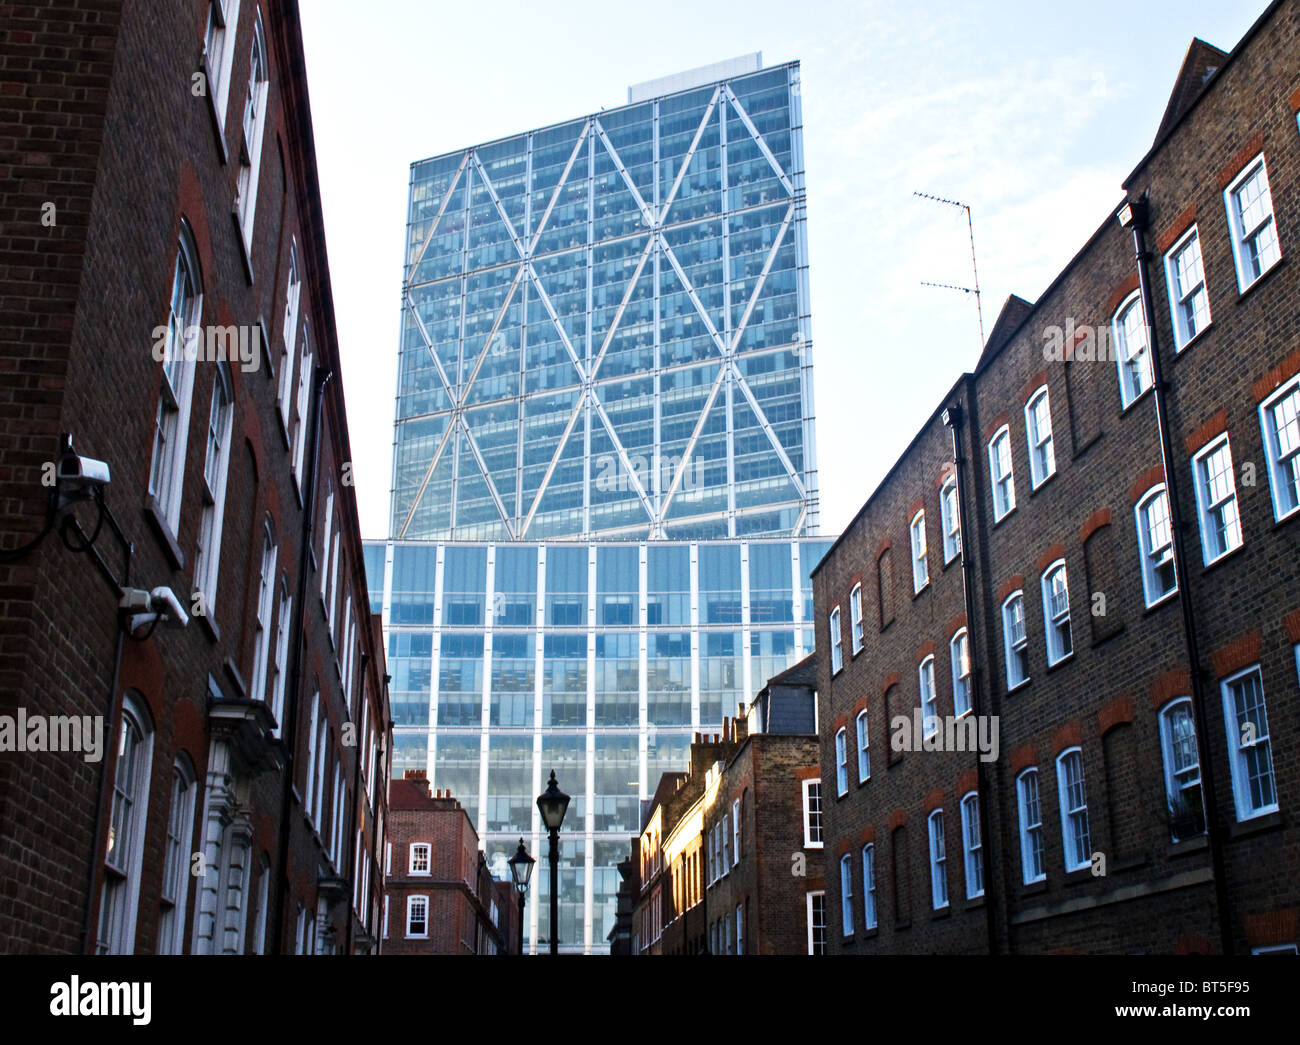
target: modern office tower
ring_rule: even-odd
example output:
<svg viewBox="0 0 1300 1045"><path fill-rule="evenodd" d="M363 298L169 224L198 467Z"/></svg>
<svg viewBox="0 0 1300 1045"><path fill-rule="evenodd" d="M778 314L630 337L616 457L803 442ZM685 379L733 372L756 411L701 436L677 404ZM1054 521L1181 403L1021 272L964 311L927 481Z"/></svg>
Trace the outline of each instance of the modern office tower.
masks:
<svg viewBox="0 0 1300 1045"><path fill-rule="evenodd" d="M830 542L819 540L798 63L763 69L757 54L630 89L628 105L412 165L389 541L367 548L371 590L386 623L396 730L394 773L427 768L431 785L458 797L500 873L522 834L539 863L525 926L529 949L546 949L550 935L545 842L534 802L552 768L572 800L562 833L559 935L563 950L603 951L614 914L619 864L639 828L639 809L665 770L683 768L694 733L711 733L774 674L812 650L808 574Z"/></svg>

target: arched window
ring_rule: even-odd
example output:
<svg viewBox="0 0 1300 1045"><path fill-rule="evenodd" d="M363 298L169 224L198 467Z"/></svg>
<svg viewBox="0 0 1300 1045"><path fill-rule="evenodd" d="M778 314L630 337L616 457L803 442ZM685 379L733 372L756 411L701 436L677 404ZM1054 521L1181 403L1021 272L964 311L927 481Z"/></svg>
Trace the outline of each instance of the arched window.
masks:
<svg viewBox="0 0 1300 1045"><path fill-rule="evenodd" d="M973 899L983 895L984 890L981 829L977 792L972 791L963 796L960 806L963 840L963 848L967 899Z"/></svg>
<svg viewBox="0 0 1300 1045"><path fill-rule="evenodd" d="M1150 388L1152 380L1150 366L1149 343L1139 292L1135 291L1122 302L1112 321L1113 337L1119 380L1122 407L1126 408Z"/></svg>
<svg viewBox="0 0 1300 1045"><path fill-rule="evenodd" d="M202 597L201 604L205 613L212 613L219 577L220 550L233 420L233 393L228 364L220 360L215 374L209 412L202 494L203 505L194 568L194 587Z"/></svg>
<svg viewBox="0 0 1300 1045"><path fill-rule="evenodd" d="M1023 595L1022 591L1016 591L1005 600L1002 606L1004 641L1004 649L1006 661L1007 687L1012 689L1028 681L1029 677L1028 656L1028 644L1025 620Z"/></svg>
<svg viewBox="0 0 1300 1045"><path fill-rule="evenodd" d="M935 809L928 817L932 895L932 908L938 910L948 906L948 893L946 873L946 844L943 814L942 809Z"/></svg>
<svg viewBox="0 0 1300 1045"><path fill-rule="evenodd" d="M950 641L950 657L953 692L954 716L959 717L965 715L971 710L971 665L969 653L969 638L967 629L963 627L957 630Z"/></svg>
<svg viewBox="0 0 1300 1045"><path fill-rule="evenodd" d="M1135 508L1137 532L1140 550L1145 605L1150 607L1172 594L1177 587L1170 512L1166 487L1162 483L1146 492Z"/></svg>
<svg viewBox="0 0 1300 1045"><path fill-rule="evenodd" d="M154 328L154 358L163 364L156 418L149 490L155 501L158 515L175 535L179 530L181 496L197 354L201 348L202 281L197 252L188 223L182 223L166 325Z"/></svg>
<svg viewBox="0 0 1300 1045"><path fill-rule="evenodd" d="M256 16L249 60L249 78L241 129L240 164L238 183L237 208L245 253L251 267L252 237L269 87L268 54L260 9Z"/></svg>
<svg viewBox="0 0 1300 1045"><path fill-rule="evenodd" d="M192 846L194 813L198 789L193 768L188 757L182 754L173 765L168 823L164 854L164 865L161 895L161 910L157 954L183 954L183 939L191 876L189 859Z"/></svg>
<svg viewBox="0 0 1300 1045"><path fill-rule="evenodd" d="M995 433L988 446L995 523L1015 508L1015 492L1009 428L1005 425Z"/></svg>
<svg viewBox="0 0 1300 1045"><path fill-rule="evenodd" d="M125 693L118 727L104 875L96 949L101 954L134 954L138 907L152 763L153 725L144 702L137 694Z"/></svg>
<svg viewBox="0 0 1300 1045"><path fill-rule="evenodd" d="M1068 657L1073 651L1066 566L1064 560L1057 560L1044 571L1041 580L1048 664L1053 665Z"/></svg>
<svg viewBox="0 0 1300 1045"><path fill-rule="evenodd" d="M1038 389L1028 401L1025 407L1026 429L1031 470L1031 484L1035 489L1055 472L1056 468L1048 387L1044 385Z"/></svg>
<svg viewBox="0 0 1300 1045"><path fill-rule="evenodd" d="M252 673L250 677L249 698L265 701L267 697L267 672L272 633L271 629L275 598L275 576L277 549L273 531L269 520L264 524L261 567L257 601L255 612L255 635Z"/></svg>
<svg viewBox="0 0 1300 1045"><path fill-rule="evenodd" d="M1074 871L1089 867L1091 863L1091 847L1083 761L1080 747L1075 747L1062 752L1057 761L1058 789L1066 871Z"/></svg>
<svg viewBox="0 0 1300 1045"><path fill-rule="evenodd" d="M869 731L868 713L865 708L856 716L856 730L858 753L858 763L859 783L865 782L870 776Z"/></svg>

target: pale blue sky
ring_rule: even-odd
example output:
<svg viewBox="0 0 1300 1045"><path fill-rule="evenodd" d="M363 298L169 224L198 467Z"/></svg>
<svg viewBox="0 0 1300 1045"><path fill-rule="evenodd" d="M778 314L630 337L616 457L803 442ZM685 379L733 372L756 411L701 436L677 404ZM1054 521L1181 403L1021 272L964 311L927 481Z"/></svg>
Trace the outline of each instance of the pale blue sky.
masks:
<svg viewBox="0 0 1300 1045"><path fill-rule="evenodd" d="M1009 292L1034 300L1120 200L1120 183L1150 145L1186 48L1195 35L1230 50L1267 5L1263 0L1202 0L1073 4L751 0L741 5L672 0L637 5L583 0L457 3L422 0L302 0L304 36L361 522L365 537L386 537L407 187L411 161L626 103L626 86L756 50L767 66L799 58L802 68L822 532L834 535L845 526L959 373L975 364L980 348L974 305L969 295L920 287L920 280L970 285L969 247L962 212L912 198L914 188L971 203L987 332Z"/></svg>

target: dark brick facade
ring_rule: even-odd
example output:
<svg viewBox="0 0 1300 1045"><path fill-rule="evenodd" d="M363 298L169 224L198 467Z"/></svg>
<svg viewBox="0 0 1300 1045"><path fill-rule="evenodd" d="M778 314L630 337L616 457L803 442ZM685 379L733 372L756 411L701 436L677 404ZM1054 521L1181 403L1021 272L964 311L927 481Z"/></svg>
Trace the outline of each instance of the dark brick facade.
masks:
<svg viewBox="0 0 1300 1045"><path fill-rule="evenodd" d="M833 673L828 643L818 640L822 774L827 811L829 949L838 953L1186 952L1296 945L1299 767L1294 756L1300 725L1296 612L1300 604L1299 512L1276 519L1261 403L1300 372L1300 289L1291 255L1300 247L1299 3L1273 4L1229 56L1198 42L1188 56L1157 142L1123 186L1128 199L1149 201L1145 263L1162 385L1122 405L1115 357L1095 358L1095 339L1077 336L1086 325L1110 334L1116 310L1140 287L1132 233L1110 215L1036 303L1009 300L973 373L961 377L816 571L814 585L820 636L836 604L842 609L843 671ZM938 716L954 715L951 638L968 626L975 715L997 718L998 759L985 762L969 751L890 751L889 721L920 705L919 663L933 652ZM1282 259L1243 292L1239 286L1225 189L1263 153ZM1234 801L1235 699L1224 680L1257 666L1266 706L1276 812L1263 795L1244 813ZM1225 432L1229 437L1242 544L1205 566L1192 457ZM1160 713L1181 697L1191 699L1208 832L1171 825ZM1136 504L1162 482L1175 493L1180 539L1177 591L1157 602L1145 596ZM1196 225L1212 321L1177 351L1166 268L1166 253ZM1077 746L1081 755L1089 834L1081 870L1068 870L1057 758ZM1017 777L1037 767L1044 877L1025 885ZM969 606L959 558L945 564L940 526L940 478L955 462L961 484ZM1065 561L1072 652L1050 664L1042 577ZM1046 386L1056 469L1035 487L1031 479L1028 403ZM1016 507L995 522L989 442L1005 424L1009 434ZM968 901L960 799L973 791L979 804L983 895ZM1023 591L1028 681L1010 686L1002 603ZM933 904L929 814L943 810L948 905ZM913 595L909 525L918 507L925 508L929 585ZM862 846L874 838L877 926L867 931L862 900ZM852 933L841 933L839 876L830 855L849 854L854 880ZM859 784L855 754L855 716L865 707L870 723L871 778ZM853 653L850 599L862 580L865 649ZM848 737L848 793L835 796L836 731ZM884 614L875 576L881 555L892 556L894 584ZM955 403L959 453L941 414ZM1157 400L1163 408L1168 450L1163 454Z"/></svg>
<svg viewBox="0 0 1300 1045"><path fill-rule="evenodd" d="M11 552L0 565L0 714L104 716L105 758L95 764L72 752L0 752L0 947L13 952L374 950L380 905L379 863L391 743L381 630L368 608L297 6L295 0L229 0L220 54L229 49L224 123L204 56L211 2L4 4L0 69L0 545ZM221 363L202 353L177 387L180 412L169 445L185 447L171 513L151 490L164 366L154 350L168 317L182 240L188 244L199 300L194 326L235 328L261 351ZM13 552L43 530L61 433L70 433L78 453L107 461L106 518L91 553L75 554L56 531L21 557ZM118 610L120 589L170 587L191 617L187 627L130 635ZM214 385L228 381L227 463L217 492L204 494ZM242 121L259 18L266 75L260 86L261 133L245 144ZM220 509L213 598L199 601L201 548L212 505ZM124 713L142 727L135 777L116 758ZM301 288L294 329L285 330L289 256L295 242ZM130 782L136 820L114 824L114 781ZM59 515L95 532L97 505L88 502ZM119 834L132 843L111 869L102 855ZM123 920L111 931L101 908L108 889ZM181 895L169 896L164 869L180 866ZM252 203L250 248L238 222ZM185 790L172 802L177 772Z"/></svg>

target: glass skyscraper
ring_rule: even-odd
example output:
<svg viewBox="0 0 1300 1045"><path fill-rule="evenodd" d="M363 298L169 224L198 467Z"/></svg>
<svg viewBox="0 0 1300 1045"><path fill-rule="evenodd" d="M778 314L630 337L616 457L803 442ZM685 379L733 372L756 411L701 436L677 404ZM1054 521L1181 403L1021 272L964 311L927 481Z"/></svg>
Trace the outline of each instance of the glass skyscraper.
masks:
<svg viewBox="0 0 1300 1045"><path fill-rule="evenodd" d="M563 950L602 951L613 920L617 870L662 771L684 768L693 732L713 732L771 676L812 650L810 571L830 541L819 538L798 63L763 69L755 55L630 89L627 106L412 164L389 540L366 548L372 598L384 616L396 737L394 772L427 767L433 788L449 788L468 811L499 871L522 834L539 863L524 929L531 946L545 950L550 934L544 836L534 802L552 768L573 799L562 833L559 934Z"/></svg>

